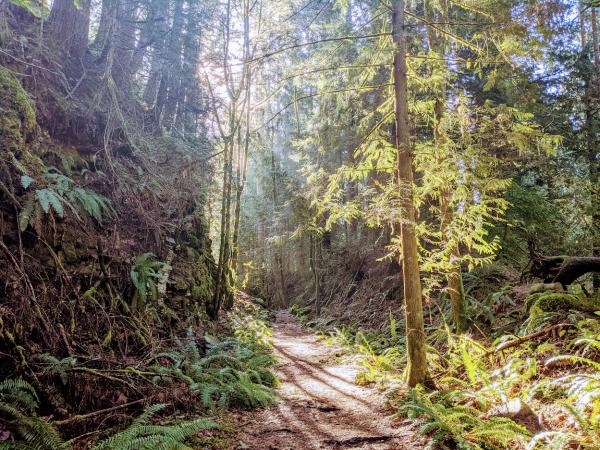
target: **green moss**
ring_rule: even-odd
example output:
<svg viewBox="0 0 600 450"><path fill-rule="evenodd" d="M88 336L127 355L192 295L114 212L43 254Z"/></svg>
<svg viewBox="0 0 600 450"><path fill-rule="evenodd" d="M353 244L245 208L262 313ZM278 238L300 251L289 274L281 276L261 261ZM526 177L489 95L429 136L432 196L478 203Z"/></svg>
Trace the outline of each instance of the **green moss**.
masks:
<svg viewBox="0 0 600 450"><path fill-rule="evenodd" d="M5 161L10 161L19 173L34 176L42 173L46 170L43 162L33 149L37 148L37 128L35 106L20 82L8 69L0 67L0 153Z"/></svg>
<svg viewBox="0 0 600 450"><path fill-rule="evenodd" d="M538 293L531 295L525 299L525 307L528 312L534 307L542 311L576 310L593 313L595 311L600 310L600 302L596 299L574 294L561 292L552 292L548 293Z"/></svg>
<svg viewBox="0 0 600 450"><path fill-rule="evenodd" d="M197 208L189 218L185 226L185 231L180 242L183 254L189 262L188 266L190 270L186 278L187 290L191 299L192 305L200 306L204 309L212 300L215 286L215 275L216 269L214 260L212 254L211 243L209 238L202 208Z"/></svg>
<svg viewBox="0 0 600 450"><path fill-rule="evenodd" d="M79 258L75 245L71 242L65 241L62 245L62 254L64 261L71 264L72 263L77 262Z"/></svg>
<svg viewBox="0 0 600 450"><path fill-rule="evenodd" d="M195 302L204 304L212 298L214 285L214 280L210 263L206 259L204 255L194 251L195 257L192 263L192 270L193 284L191 290L191 296L193 301Z"/></svg>
<svg viewBox="0 0 600 450"><path fill-rule="evenodd" d="M207 430L191 438L188 442L191 448L196 449L205 449L224 450L234 448L236 447L233 442L234 438L239 427L238 425L231 416L222 415L215 418L219 424L218 429Z"/></svg>
<svg viewBox="0 0 600 450"><path fill-rule="evenodd" d="M36 127L36 117L34 105L18 79L6 68L0 67L0 133L2 145L5 150L14 151L20 151L27 140L34 134Z"/></svg>

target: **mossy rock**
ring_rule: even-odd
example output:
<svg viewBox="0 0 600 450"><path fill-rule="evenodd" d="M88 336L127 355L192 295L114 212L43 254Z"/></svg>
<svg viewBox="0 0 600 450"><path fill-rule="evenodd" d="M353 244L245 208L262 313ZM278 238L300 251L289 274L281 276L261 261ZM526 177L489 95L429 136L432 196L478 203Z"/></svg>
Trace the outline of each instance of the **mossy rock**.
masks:
<svg viewBox="0 0 600 450"><path fill-rule="evenodd" d="M540 293L557 292L564 292L563 286L559 283L537 283L532 285L529 291L529 295Z"/></svg>
<svg viewBox="0 0 600 450"><path fill-rule="evenodd" d="M191 290L191 296L193 301L202 304L204 304L212 298L214 285L214 277L211 268L210 262L201 254L195 252L196 256L192 263L192 270L193 284Z"/></svg>
<svg viewBox="0 0 600 450"><path fill-rule="evenodd" d="M42 173L46 170L43 162L35 150L39 146L37 142L38 136L38 128L36 120L35 106L20 82L9 70L0 66L0 153L4 160L10 161L17 172L23 175L35 176Z"/></svg>
<svg viewBox="0 0 600 450"><path fill-rule="evenodd" d="M0 144L2 149L18 153L22 150L25 143L34 135L36 128L36 117L34 105L18 79L6 68L0 67Z"/></svg>
<svg viewBox="0 0 600 450"><path fill-rule="evenodd" d="M199 307L202 312L211 304L215 290L216 274L216 265L212 256L211 243L204 213L203 202L198 201L199 206L186 218L182 228L182 232L177 241L179 253L186 262L186 268L185 273L177 283L177 291L185 292L189 299L191 307Z"/></svg>
<svg viewBox="0 0 600 450"><path fill-rule="evenodd" d="M547 292L543 293L538 293L528 296L525 300L525 307L528 312L533 308L539 309L546 312L564 310L577 310L591 313L600 310L600 302L598 299L562 292Z"/></svg>

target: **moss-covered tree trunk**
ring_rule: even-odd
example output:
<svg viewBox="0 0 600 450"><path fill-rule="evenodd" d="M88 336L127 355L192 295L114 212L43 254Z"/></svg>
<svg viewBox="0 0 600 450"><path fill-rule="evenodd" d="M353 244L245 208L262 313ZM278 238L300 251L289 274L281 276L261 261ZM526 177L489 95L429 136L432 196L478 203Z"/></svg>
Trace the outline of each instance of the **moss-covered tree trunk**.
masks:
<svg viewBox="0 0 600 450"><path fill-rule="evenodd" d="M282 307L285 305L284 280L282 250L280 243L275 243L276 247L274 250L274 259L275 267L272 269L275 277L277 304ZM273 148L271 150L271 165L272 187L272 194L273 208L274 214L277 210L278 206L277 183L277 174L275 156ZM280 232L278 228L276 232Z"/></svg>
<svg viewBox="0 0 600 450"><path fill-rule="evenodd" d="M467 328L466 301L461 269L461 257L459 248L457 243L452 242L447 235L447 229L449 224L452 219L453 212L450 204L449 197L452 193L447 189L445 189L440 200L440 206L442 217L441 225L442 241L445 245L450 246L449 251L449 267L446 273L447 288L450 301L452 322L455 332L460 333L464 332Z"/></svg>
<svg viewBox="0 0 600 450"><path fill-rule="evenodd" d="M223 172L223 179L221 207L220 242L217 269L217 277L212 301L207 310L209 316L213 319L217 319L219 311L225 299L229 294L230 289L229 282L229 263L231 247L230 248L231 196L232 166L232 159L233 147L230 141L226 140L224 149Z"/></svg>
<svg viewBox="0 0 600 450"><path fill-rule="evenodd" d="M246 73L246 93L244 101L244 134L242 143L241 130L238 130L238 156L236 176L236 193L232 242L232 252L231 265L234 275L234 279L237 275L238 270L239 248L239 237L241 217L241 206L242 196L246 183L248 160L250 140L250 117L251 83L252 79L249 67ZM249 32L249 13L246 11L245 20L246 37ZM247 37L244 43L249 44Z"/></svg>
<svg viewBox="0 0 600 450"><path fill-rule="evenodd" d="M427 365L425 349L425 338L418 247L415 229L416 210L414 205L413 170L413 158L410 145L410 132L408 119L406 49L404 31L404 0L392 0L392 39L395 47L393 73L395 100L395 133L397 153L397 174L401 197L402 217L401 226L402 260L404 287L404 296L406 320L406 345L408 361L408 384L412 387L426 382L428 378Z"/></svg>

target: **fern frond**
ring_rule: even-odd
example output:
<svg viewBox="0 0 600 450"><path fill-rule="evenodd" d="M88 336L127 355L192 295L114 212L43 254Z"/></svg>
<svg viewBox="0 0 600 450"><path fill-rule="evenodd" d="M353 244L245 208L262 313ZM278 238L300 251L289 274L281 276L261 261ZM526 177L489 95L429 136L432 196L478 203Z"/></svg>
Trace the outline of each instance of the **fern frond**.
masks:
<svg viewBox="0 0 600 450"><path fill-rule="evenodd" d="M217 425L212 419L199 419L174 425L152 425L147 423L150 418L159 411L163 409L167 405L161 404L151 406L141 415L126 429L98 443L92 450L164 450L183 449L187 448L184 444L185 440L200 431L217 427Z"/></svg>
<svg viewBox="0 0 600 450"><path fill-rule="evenodd" d="M0 382L0 402L10 406L13 406L19 410L33 415L37 410L38 406L38 398L34 388L27 382L19 378L15 379L8 379Z"/></svg>

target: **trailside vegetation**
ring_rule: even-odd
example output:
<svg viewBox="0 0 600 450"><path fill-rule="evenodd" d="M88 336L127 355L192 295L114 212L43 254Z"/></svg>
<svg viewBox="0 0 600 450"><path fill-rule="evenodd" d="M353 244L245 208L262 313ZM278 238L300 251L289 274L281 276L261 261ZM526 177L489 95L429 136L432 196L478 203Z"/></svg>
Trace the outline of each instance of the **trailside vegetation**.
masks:
<svg viewBox="0 0 600 450"><path fill-rule="evenodd" d="M414 422L433 448L492 449L597 449L600 430L600 3L596 0L21 0L0 0L0 448L180 448L218 445L226 411L269 407L277 401L270 319L273 310L290 309L300 321L361 366L355 383L384 388L394 420Z"/></svg>

